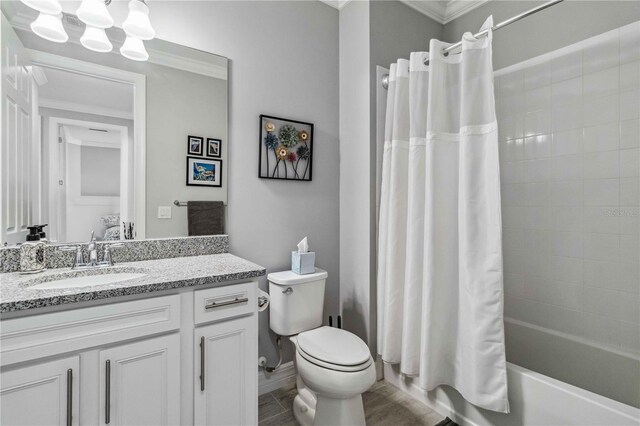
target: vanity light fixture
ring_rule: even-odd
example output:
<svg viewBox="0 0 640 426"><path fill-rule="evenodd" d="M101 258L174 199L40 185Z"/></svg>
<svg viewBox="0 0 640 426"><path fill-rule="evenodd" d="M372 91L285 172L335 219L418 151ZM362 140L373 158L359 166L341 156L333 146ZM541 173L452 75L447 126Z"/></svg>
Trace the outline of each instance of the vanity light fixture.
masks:
<svg viewBox="0 0 640 426"><path fill-rule="evenodd" d="M113 48L112 44L109 40L106 34L104 29L94 27L87 25L84 33L80 40L82 45L86 48L93 51L103 53L110 52Z"/></svg>
<svg viewBox="0 0 640 426"><path fill-rule="evenodd" d="M155 36L155 31L152 27L149 18L149 9L144 0L131 0L128 5L129 11L128 17L126 19L123 24L123 28L127 36L136 38L142 40L152 40Z"/></svg>
<svg viewBox="0 0 640 426"><path fill-rule="evenodd" d="M77 11L78 19L86 24L86 28L80 40L81 44L87 49L97 52L105 53L113 51L113 46L104 30L114 25L114 21L107 9L112 0L83 0ZM137 61L146 61L150 57L144 46L143 40L150 40L155 38L155 31L151 25L149 18L149 8L144 0L131 0L128 5L129 13L123 24L123 28L127 36L119 52L126 58ZM58 0L20 0L26 5L40 12L38 18L30 25L33 32L41 37L54 42L65 43L69 38L62 23L62 8Z"/></svg>
<svg viewBox="0 0 640 426"><path fill-rule="evenodd" d="M33 32L39 36L45 39L53 42L62 43L66 42L69 38L61 22L62 16L62 12L55 15L41 12L37 18L30 26Z"/></svg>
<svg viewBox="0 0 640 426"><path fill-rule="evenodd" d="M120 49L120 53L125 57L132 60L139 61L146 61L149 56L145 48L142 40L133 37L127 36L126 40Z"/></svg>
<svg viewBox="0 0 640 426"><path fill-rule="evenodd" d="M56 15L62 12L62 8L58 0L20 0L27 6L40 12L52 15Z"/></svg>
<svg viewBox="0 0 640 426"><path fill-rule="evenodd" d="M107 6L111 1L106 2L102 0L83 0L80 7L77 11L77 15L79 19L89 26L103 29L113 27L114 21L107 9Z"/></svg>

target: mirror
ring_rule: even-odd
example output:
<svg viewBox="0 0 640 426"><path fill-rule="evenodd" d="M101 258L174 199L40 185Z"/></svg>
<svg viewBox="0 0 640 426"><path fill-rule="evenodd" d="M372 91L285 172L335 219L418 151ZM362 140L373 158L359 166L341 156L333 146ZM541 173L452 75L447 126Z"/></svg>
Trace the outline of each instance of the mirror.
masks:
<svg viewBox="0 0 640 426"><path fill-rule="evenodd" d="M188 236L186 201L218 201L227 204L227 58L157 39L144 42L150 58L142 63L125 58L118 52L126 36L120 28L107 29L107 34L114 47L111 53L97 53L84 48L79 41L86 27L73 15L64 14L62 22L70 40L65 43L56 43L40 38L28 27L38 13L19 2L2 2L2 48L12 53L3 57L2 105L12 105L13 111L3 112L2 154L3 182L0 244L9 245L24 242L30 225L48 224L47 237L52 242L86 242L93 230L97 240Z"/></svg>

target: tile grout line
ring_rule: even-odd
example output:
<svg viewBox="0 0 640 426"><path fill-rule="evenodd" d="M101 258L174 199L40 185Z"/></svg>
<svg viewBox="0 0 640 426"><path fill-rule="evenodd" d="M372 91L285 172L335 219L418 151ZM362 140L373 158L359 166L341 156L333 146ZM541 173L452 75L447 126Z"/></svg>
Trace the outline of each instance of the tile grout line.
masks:
<svg viewBox="0 0 640 426"><path fill-rule="evenodd" d="M273 394L272 392L268 393L268 394L281 408L285 410L286 411L280 412L278 413L263 419L258 418L258 423L260 424L265 422L276 417L286 413L289 411L287 410L282 405L278 400Z"/></svg>
<svg viewBox="0 0 640 426"><path fill-rule="evenodd" d="M278 405L286 411L284 412L291 411L287 407L283 407L285 406L280 402L278 398L277 399L273 393L274 392L270 392L271 397L275 400Z"/></svg>

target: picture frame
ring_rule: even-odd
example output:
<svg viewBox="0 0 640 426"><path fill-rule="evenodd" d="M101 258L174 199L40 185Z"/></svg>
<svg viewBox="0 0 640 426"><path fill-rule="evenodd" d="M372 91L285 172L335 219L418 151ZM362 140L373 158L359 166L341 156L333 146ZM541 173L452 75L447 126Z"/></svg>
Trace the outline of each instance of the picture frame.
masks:
<svg viewBox="0 0 640 426"><path fill-rule="evenodd" d="M222 187L222 168L223 164L221 159L211 159L200 157L187 156L186 169L186 186Z"/></svg>
<svg viewBox="0 0 640 426"><path fill-rule="evenodd" d="M213 158L221 158L222 156L221 147L222 149L222 142L220 139L208 138L206 140L206 156Z"/></svg>
<svg viewBox="0 0 640 426"><path fill-rule="evenodd" d="M192 155L203 156L203 149L204 141L202 137L189 135L188 138L188 155Z"/></svg>
<svg viewBox="0 0 640 426"><path fill-rule="evenodd" d="M262 179L271 179L307 182L312 180L313 162L314 125L312 123L263 114L259 116L259 148L258 177Z"/></svg>

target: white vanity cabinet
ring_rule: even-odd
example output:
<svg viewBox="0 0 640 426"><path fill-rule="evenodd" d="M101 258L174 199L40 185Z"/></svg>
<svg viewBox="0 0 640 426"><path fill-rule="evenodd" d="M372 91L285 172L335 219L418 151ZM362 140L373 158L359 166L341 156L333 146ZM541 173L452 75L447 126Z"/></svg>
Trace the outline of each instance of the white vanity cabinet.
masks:
<svg viewBox="0 0 640 426"><path fill-rule="evenodd" d="M93 424L108 425L257 425L257 369L258 347L257 314L257 281L252 281L197 290L189 288L180 289L174 294L114 303L105 302L96 306L42 313L7 319L5 315L0 322L0 424L65 425ZM199 380L204 371L204 382Z"/></svg>
<svg viewBox="0 0 640 426"><path fill-rule="evenodd" d="M79 395L78 387L79 380L79 356L73 356L68 358L47 362L40 363L0 373L0 425L79 425L78 407Z"/></svg>
<svg viewBox="0 0 640 426"><path fill-rule="evenodd" d="M198 373L194 384L194 424L199 425L254 425L258 424L257 411L257 389L256 358L258 349L257 328L257 315L252 313L257 307L257 286L248 283L236 285L232 292L223 288L216 288L195 292L195 321L204 325L195 327L194 336L194 364Z"/></svg>
<svg viewBox="0 0 640 426"><path fill-rule="evenodd" d="M176 333L170 335L117 346L100 351L100 421L100 425L173 425L180 424L180 337Z"/></svg>
<svg viewBox="0 0 640 426"><path fill-rule="evenodd" d="M200 370L195 392L195 425L257 425L256 411L253 407L255 390L257 386L256 364L255 359L251 357L253 342L254 317L243 317L199 328L195 331L195 340L198 345L196 366Z"/></svg>

